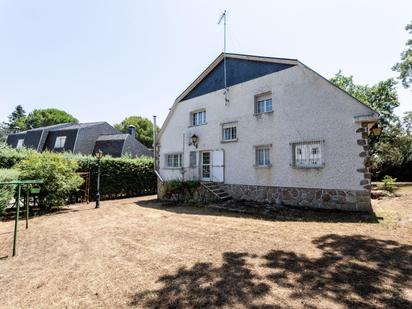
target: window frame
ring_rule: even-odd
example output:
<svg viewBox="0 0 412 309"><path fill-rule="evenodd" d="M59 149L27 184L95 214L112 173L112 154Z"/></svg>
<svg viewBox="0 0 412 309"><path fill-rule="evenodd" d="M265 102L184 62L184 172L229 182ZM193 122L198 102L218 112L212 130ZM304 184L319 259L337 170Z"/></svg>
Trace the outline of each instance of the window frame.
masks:
<svg viewBox="0 0 412 309"><path fill-rule="evenodd" d="M171 153L165 154L166 160L165 159L166 164L165 168L170 169L181 169L183 164L183 153L179 153L178 152L174 153ZM172 158L172 165L169 165L170 162L169 159L170 156L177 156L177 163L175 166L175 158Z"/></svg>
<svg viewBox="0 0 412 309"><path fill-rule="evenodd" d="M290 143L291 147L291 167L298 169L319 169L325 166L324 156L325 152L324 147L325 140L314 140L312 141L306 141L296 142ZM298 150L300 150L300 154L301 158L298 163ZM317 153L315 155L313 152L314 149L317 149ZM314 163L314 161L315 160L318 162Z"/></svg>
<svg viewBox="0 0 412 309"><path fill-rule="evenodd" d="M23 139L19 139L17 140L16 149L18 149L22 147L23 147L24 143L24 137Z"/></svg>
<svg viewBox="0 0 412 309"><path fill-rule="evenodd" d="M273 111L273 99L272 92L268 92L262 93L254 96L254 115L258 115L272 113ZM270 110L269 108L270 105Z"/></svg>
<svg viewBox="0 0 412 309"><path fill-rule="evenodd" d="M221 142L224 143L234 142L238 141L238 129L237 122L227 122L229 123L225 123L221 124ZM226 138L227 135L226 135L227 130L231 130L230 131L228 134L228 136L231 138Z"/></svg>
<svg viewBox="0 0 412 309"><path fill-rule="evenodd" d="M53 149L64 149L66 143L67 137L68 136L57 136L55 140ZM61 145L62 143L62 146L61 147L57 147L58 140L59 141L62 139L63 139L63 143L59 142L59 144Z"/></svg>
<svg viewBox="0 0 412 309"><path fill-rule="evenodd" d="M260 145L254 146L255 158L254 168L268 168L272 167L272 146L271 144L267 144L265 145ZM259 159L259 151L263 151L263 164L260 164ZM266 151L267 149L267 153Z"/></svg>
<svg viewBox="0 0 412 309"><path fill-rule="evenodd" d="M201 109L193 111L190 114L190 126L193 127L207 124L207 118L206 109ZM199 115L200 114L204 115L200 117L195 115Z"/></svg>

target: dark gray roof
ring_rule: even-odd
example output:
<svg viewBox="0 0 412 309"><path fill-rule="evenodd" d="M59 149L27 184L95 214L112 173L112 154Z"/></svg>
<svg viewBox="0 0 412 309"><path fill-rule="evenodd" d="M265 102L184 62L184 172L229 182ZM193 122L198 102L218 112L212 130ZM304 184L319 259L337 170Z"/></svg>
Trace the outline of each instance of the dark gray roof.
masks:
<svg viewBox="0 0 412 309"><path fill-rule="evenodd" d="M79 129L94 126L106 123L107 122L101 121L103 122L99 122L81 123L74 123L68 126L66 126L61 128L57 128L56 131L59 130L66 130Z"/></svg>
<svg viewBox="0 0 412 309"><path fill-rule="evenodd" d="M57 129L62 127L66 127L71 125L74 123L59 123L61 124L57 124L48 126L40 127L27 130L30 131L35 131L46 130Z"/></svg>
<svg viewBox="0 0 412 309"><path fill-rule="evenodd" d="M127 138L129 134L125 133L126 134L118 134L106 135L102 135L97 138L97 141L101 141L116 140L123 140Z"/></svg>

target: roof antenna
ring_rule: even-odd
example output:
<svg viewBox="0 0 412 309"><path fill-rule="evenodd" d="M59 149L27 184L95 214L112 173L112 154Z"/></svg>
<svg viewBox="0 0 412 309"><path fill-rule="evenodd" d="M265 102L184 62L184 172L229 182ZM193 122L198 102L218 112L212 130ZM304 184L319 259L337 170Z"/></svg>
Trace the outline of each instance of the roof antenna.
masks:
<svg viewBox="0 0 412 309"><path fill-rule="evenodd" d="M224 70L224 85L225 91L224 89L225 101L225 105L228 105L229 102L227 84L227 80L226 61L226 36L227 16L227 11L225 10L220 17L218 21L218 25L219 24L222 22L223 19L224 29L224 50L223 54Z"/></svg>

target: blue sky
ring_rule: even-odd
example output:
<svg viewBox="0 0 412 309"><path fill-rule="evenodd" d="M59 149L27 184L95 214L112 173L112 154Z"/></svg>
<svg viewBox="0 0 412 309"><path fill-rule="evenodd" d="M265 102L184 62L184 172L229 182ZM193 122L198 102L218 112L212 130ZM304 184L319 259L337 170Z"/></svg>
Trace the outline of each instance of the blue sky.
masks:
<svg viewBox="0 0 412 309"><path fill-rule="evenodd" d="M372 84L395 75L390 69L398 60L408 38L404 27L412 18L412 1L401 0L381 1L374 0L250 1L209 1L65 0L0 0L0 121L4 121L16 105L21 104L28 112L36 108L56 107L65 110L84 122L105 120L113 124L119 122L128 115L158 116L161 124L175 98L216 58L223 48L222 40L223 28L216 23L222 10L228 9L228 51L232 52L298 59L327 78L331 77L340 69L346 74L354 75L355 82ZM401 115L405 110L412 110L412 91L399 88L401 106L396 112Z"/></svg>

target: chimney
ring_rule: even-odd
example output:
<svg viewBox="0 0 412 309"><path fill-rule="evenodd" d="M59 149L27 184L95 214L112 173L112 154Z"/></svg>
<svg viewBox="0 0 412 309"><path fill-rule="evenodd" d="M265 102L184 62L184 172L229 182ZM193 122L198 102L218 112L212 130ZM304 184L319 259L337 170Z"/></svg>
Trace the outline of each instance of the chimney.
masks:
<svg viewBox="0 0 412 309"><path fill-rule="evenodd" d="M133 125L129 125L128 128L128 134L132 135L133 137L137 138L136 133L136 127Z"/></svg>

